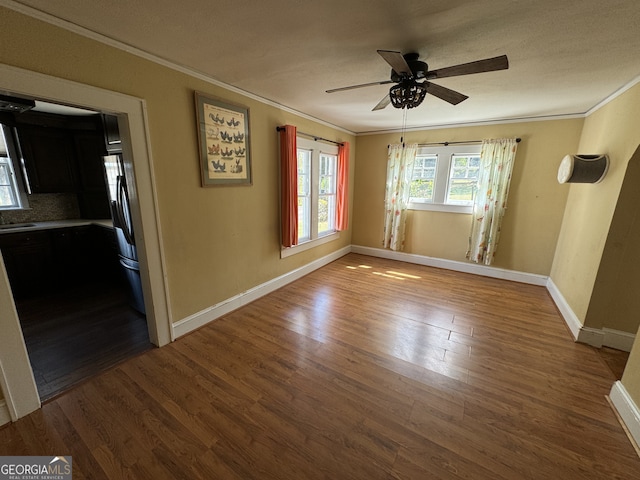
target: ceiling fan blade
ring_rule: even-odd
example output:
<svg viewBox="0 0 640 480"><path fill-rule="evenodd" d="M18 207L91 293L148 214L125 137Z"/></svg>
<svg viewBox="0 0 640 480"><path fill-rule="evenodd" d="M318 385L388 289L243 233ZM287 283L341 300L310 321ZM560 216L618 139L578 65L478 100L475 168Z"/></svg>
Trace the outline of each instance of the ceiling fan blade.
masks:
<svg viewBox="0 0 640 480"><path fill-rule="evenodd" d="M396 73L403 75L411 76L412 72L404 57L401 52L381 50L377 50L377 53L382 56L385 61L389 64Z"/></svg>
<svg viewBox="0 0 640 480"><path fill-rule="evenodd" d="M372 110L373 111L381 110L385 108L390 104L391 100L389 94L386 94L380 101Z"/></svg>
<svg viewBox="0 0 640 480"><path fill-rule="evenodd" d="M507 56L506 55L490 58L435 70L427 72L427 79L432 79L449 77L465 75L500 70L508 69L509 65Z"/></svg>
<svg viewBox="0 0 640 480"><path fill-rule="evenodd" d="M428 82L424 82L427 86L427 93L435 96L453 105L456 105L470 97L453 90L427 81Z"/></svg>
<svg viewBox="0 0 640 480"><path fill-rule="evenodd" d="M326 93L331 93L355 89L372 86L379 85L389 84L394 82L390 80L384 80L386 81L373 82L369 83L350 86L326 90Z"/></svg>

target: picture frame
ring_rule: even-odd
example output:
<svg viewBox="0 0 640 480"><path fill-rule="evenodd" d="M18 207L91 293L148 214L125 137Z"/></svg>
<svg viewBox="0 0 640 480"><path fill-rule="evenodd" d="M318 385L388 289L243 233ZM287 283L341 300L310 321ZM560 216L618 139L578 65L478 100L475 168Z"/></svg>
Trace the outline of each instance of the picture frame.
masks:
<svg viewBox="0 0 640 480"><path fill-rule="evenodd" d="M196 91L195 100L197 119L201 182L203 187L237 185L252 185L251 164L249 109Z"/></svg>

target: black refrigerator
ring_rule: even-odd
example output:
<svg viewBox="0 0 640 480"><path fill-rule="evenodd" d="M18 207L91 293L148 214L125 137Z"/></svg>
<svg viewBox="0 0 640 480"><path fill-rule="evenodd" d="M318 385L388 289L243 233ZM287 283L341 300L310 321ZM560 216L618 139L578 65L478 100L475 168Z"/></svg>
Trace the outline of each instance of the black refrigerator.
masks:
<svg viewBox="0 0 640 480"><path fill-rule="evenodd" d="M121 154L117 153L103 157L105 173L109 192L111 211L118 250L120 264L125 277L129 293L131 306L139 312L145 315L145 310L138 257L130 211L129 194L124 171L124 163Z"/></svg>

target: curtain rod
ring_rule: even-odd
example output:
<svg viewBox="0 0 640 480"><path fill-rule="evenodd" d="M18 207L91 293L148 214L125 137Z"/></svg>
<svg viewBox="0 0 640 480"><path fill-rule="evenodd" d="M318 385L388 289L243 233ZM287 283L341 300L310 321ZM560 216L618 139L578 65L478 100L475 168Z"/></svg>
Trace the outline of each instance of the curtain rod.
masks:
<svg viewBox="0 0 640 480"><path fill-rule="evenodd" d="M444 142L437 142L421 144L418 144L419 147L428 146L440 145L447 146L451 145L468 144L475 144L482 143L482 140L470 140L466 141ZM515 139L517 143L521 143L521 137L520 139L519 137Z"/></svg>
<svg viewBox="0 0 640 480"><path fill-rule="evenodd" d="M344 142L338 142L311 134L305 133L306 132L297 131L296 134L306 136L312 138L316 141L320 140L325 142L332 143L339 146L344 144ZM284 127L277 126L276 129L278 132L284 130Z"/></svg>

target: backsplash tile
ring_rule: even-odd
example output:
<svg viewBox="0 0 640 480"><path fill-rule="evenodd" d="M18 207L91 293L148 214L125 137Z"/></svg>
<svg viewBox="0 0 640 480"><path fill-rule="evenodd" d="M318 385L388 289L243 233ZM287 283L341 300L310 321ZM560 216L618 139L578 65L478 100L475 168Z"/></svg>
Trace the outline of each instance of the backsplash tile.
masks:
<svg viewBox="0 0 640 480"><path fill-rule="evenodd" d="M52 194L33 194L28 196L29 205L29 209L25 210L18 210L2 211L1 214L5 223L15 223L38 222L59 220L80 219L80 211L76 194L69 193L54 193Z"/></svg>

